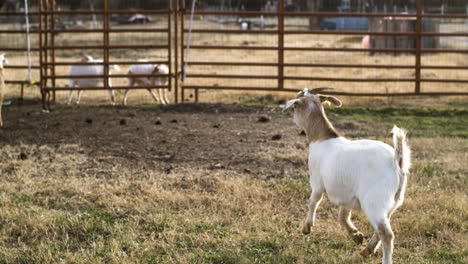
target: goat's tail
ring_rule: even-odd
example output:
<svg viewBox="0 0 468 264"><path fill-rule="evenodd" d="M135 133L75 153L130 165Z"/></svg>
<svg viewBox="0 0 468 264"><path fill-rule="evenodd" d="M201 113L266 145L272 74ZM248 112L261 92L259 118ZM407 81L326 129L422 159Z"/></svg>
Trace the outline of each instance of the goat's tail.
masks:
<svg viewBox="0 0 468 264"><path fill-rule="evenodd" d="M394 162L397 174L399 178L399 185L397 191L395 195L396 204L394 209L400 206L403 202L407 181L407 176L409 173L409 169L411 165L410 155L411 155L410 149L407 144L406 131L395 126L394 126L392 130L394 146Z"/></svg>

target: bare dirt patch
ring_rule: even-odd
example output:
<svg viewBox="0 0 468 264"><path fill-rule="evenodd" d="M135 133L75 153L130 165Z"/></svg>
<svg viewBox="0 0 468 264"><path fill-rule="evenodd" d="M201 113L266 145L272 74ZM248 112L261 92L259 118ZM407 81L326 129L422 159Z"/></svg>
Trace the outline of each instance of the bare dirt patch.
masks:
<svg viewBox="0 0 468 264"><path fill-rule="evenodd" d="M270 108L255 108L232 104L183 104L154 109L101 106L75 106L69 107L58 105L48 114L40 113L37 105L14 106L6 110L6 128L0 132L1 144L16 145L48 145L60 151L60 145L78 145L90 160L86 167L101 167L124 166L142 170L152 169L167 174L176 167L188 167L232 170L241 173L248 173L256 177L272 177L281 176L281 172L287 170L296 170L294 162L283 159L259 159L259 154L271 147L279 151L287 144L300 145L300 149L305 149L305 137L298 136L298 132L289 133L293 125L291 120L284 118L280 112ZM271 122L258 122L267 117Z"/></svg>

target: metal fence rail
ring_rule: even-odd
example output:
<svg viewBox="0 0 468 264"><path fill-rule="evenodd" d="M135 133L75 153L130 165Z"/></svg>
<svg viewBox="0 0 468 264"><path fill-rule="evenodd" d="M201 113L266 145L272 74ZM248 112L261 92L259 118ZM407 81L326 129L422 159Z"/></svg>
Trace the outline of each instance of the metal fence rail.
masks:
<svg viewBox="0 0 468 264"><path fill-rule="evenodd" d="M257 62L203 61L193 58L187 63L192 66L248 66L253 68L258 67L276 67L278 75L262 75L256 74L254 69L251 74L195 74L188 73L186 77L196 79L200 78L233 79L277 79L277 85L268 87L249 86L205 85L183 85L182 90L182 100L184 100L184 89L195 89L195 100L198 100L198 90L251 90L274 91L299 91L302 87L285 87L285 81L290 80L347 82L368 82L375 83L398 82L414 83L414 88L412 92L348 92L342 91L329 93L352 96L398 96L421 95L427 96L442 95L468 95L468 82L468 77L463 79L437 78L426 78L421 76L421 70L429 69L448 70L463 70L468 69L468 65L428 65L421 62L422 54L439 53L453 53L467 55L468 49L422 48L421 41L423 37L454 37L468 37L468 32L445 33L439 32L422 32L422 20L426 18L457 18L468 19L468 15L462 14L423 14L422 0L416 0L416 13L412 14L378 13L304 12L287 12L283 11L284 1L279 0L277 12L243 11L196 11L195 14L201 16L213 15L218 16L265 16L277 18L277 29L252 29L247 31L239 29L193 29L192 34L237 34L278 35L277 45L247 46L211 45L192 45L190 49L206 51L211 50L221 50L278 51L277 61L267 63ZM285 28L285 17L355 17L378 18L390 17L407 18L416 18L415 32L378 32L372 31L338 30L327 31L321 30L290 30ZM359 35L395 37L403 36L415 38L415 48L341 48L319 47L293 47L285 45L284 37L288 35ZM342 52L351 53L355 52L382 53L408 53L414 55L414 65L384 65L362 64L318 63L293 63L285 62L285 51L315 52ZM414 70L414 77L396 78L378 78L358 77L348 78L331 75L327 77L313 76L296 76L284 73L287 67L317 68L321 67L334 68L403 69ZM462 91L452 92L447 91L429 92L421 92L421 83L459 83L467 85ZM182 23L181 39L184 40L184 36L189 32ZM184 15L188 15L189 11L183 7L182 20ZM182 51L186 48L186 44L183 40L181 46Z"/></svg>
<svg viewBox="0 0 468 264"><path fill-rule="evenodd" d="M72 90L88 90L149 89L145 86L114 86L110 87L109 82L109 78L124 78L129 76L122 74L108 74L110 65L153 64L161 64L172 65L172 11L170 7L172 6L172 1L168 1L167 10L112 10L110 7L110 0L104 0L102 10L57 10L55 0L41 0L39 9L40 23L40 46L41 86L44 108L48 108L48 102L52 93L52 100L55 100L55 95L56 91L62 91L71 90L70 87L57 85L57 80L71 78L67 75L59 74L55 71L57 66L67 66L85 64L77 62L56 62L56 51L97 50L102 51L103 62L94 64L104 66L103 76L73 75L73 78L103 78L103 87L76 87ZM136 13L150 15L163 15L167 16L167 26L159 28L145 28L141 27L123 28L113 28L110 24L110 16L115 15L132 15ZM102 16L102 28L98 29L57 29L55 19L59 15L98 15ZM166 34L166 42L164 45L148 44L111 44L110 39L110 33L139 33L143 34L156 33L162 33ZM119 49L132 50L167 50L167 57L163 60L157 60L139 61L127 59L128 60L115 60L110 58L110 51ZM55 37L57 33L102 33L102 44L96 45L57 45ZM165 88L171 90L173 80L172 75L172 67L169 67L168 81L167 85L150 87L153 88ZM151 77L151 75L132 75L136 77Z"/></svg>
<svg viewBox="0 0 468 264"><path fill-rule="evenodd" d="M30 49L39 56L38 62L32 65L32 69L39 70L41 89L44 103L55 99L57 91L71 90L63 82L70 77L61 69L81 63L64 60L63 54L74 52L71 57L90 52L101 55L104 72L108 73L109 65L154 64L169 64L168 84L160 87L172 90L176 102L185 101L189 90L194 91L194 100L198 102L200 90L222 90L292 92L301 90L305 83L323 83L332 82L337 85L377 84L376 86L402 85L409 87L402 91L376 89L370 90L338 89L329 93L352 96L403 96L468 95L468 74L454 76L445 73L468 71L468 45L455 48L425 46L424 40L445 38L452 39L460 38L468 40L468 14L433 14L425 12L422 0L417 0L412 13L347 12L285 11L285 0L279 0L275 11L235 11L196 9L194 15L198 17L191 31L192 36L200 39L191 43L189 48L193 51L187 61L184 55L187 49L190 11L185 0L169 0L164 10L128 9L112 9L112 0L103 0L100 7L93 10L58 8L55 0L40 0L29 16L36 20L37 28L31 28L30 33L38 37L38 43ZM410 30L384 30L336 29L328 30L305 27L301 23L310 18L325 19L334 18L365 18L369 21L388 19L393 20L409 20ZM359 39L364 37L372 39L397 42L403 40L412 45L391 47L377 46L362 47L357 45L318 45L300 42L316 38L350 38ZM127 27L113 24L112 17L117 16L129 16L136 14L163 17L164 23L154 23L151 27L134 25ZM76 28L58 27L59 17L92 16L100 23L100 27L90 28ZM424 23L431 19L439 20L465 20L466 28L453 31L425 30ZM159 41L141 41L137 38L129 43L111 40L113 35L134 33L143 36L161 34ZM128 89L123 83L109 87L109 77L124 79L127 74L103 74L103 87L73 88L77 90L87 90ZM161 51L157 57L145 62L138 62L134 59L114 55L122 50L131 51L138 56L146 52ZM370 60L340 62L340 56L352 55L374 58L394 56L391 62L375 63ZM60 36L65 34L72 37L89 34L99 35L99 39L85 44L59 40ZM260 19L273 23L267 27L245 29L238 26L238 20ZM458 58L466 58L465 63L436 62L429 56L441 54ZM25 34L23 29L0 29L0 36L11 36ZM0 51L25 52L25 48L17 46L1 46ZM427 84L436 86L440 84L452 85L457 89L424 89ZM392 74L361 75L361 71L395 71ZM5 67L13 70L23 70L29 66L16 64ZM0 13L6 17L25 16L22 12ZM25 85L25 79L10 79L6 82ZM260 39L256 43L242 42L242 39ZM441 76L424 73L429 71L442 72ZM322 59L315 60L307 59L316 54ZM73 78L87 78L96 77L82 75ZM137 86L130 89L148 89L143 86ZM225 27L223 21L235 22ZM185 63L188 67L187 72L183 72ZM184 74L188 80L180 81ZM337 74L341 70L347 74ZM262 54L269 54L267 59Z"/></svg>

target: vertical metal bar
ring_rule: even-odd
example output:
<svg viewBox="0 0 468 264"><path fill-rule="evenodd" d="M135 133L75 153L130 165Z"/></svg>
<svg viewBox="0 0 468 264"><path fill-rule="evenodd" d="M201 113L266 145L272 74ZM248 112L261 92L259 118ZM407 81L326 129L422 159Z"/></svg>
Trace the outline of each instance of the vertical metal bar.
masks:
<svg viewBox="0 0 468 264"><path fill-rule="evenodd" d="M25 83L23 81L21 84L21 93L19 101L22 103L24 100L24 87Z"/></svg>
<svg viewBox="0 0 468 264"><path fill-rule="evenodd" d="M172 12L171 14L172 6L172 0L169 0L168 2L168 6L167 6L169 13L168 11L167 17L168 43L168 66L169 70L168 85L168 90L171 91L172 85L172 54L171 49L172 51L172 32L171 28L172 24L171 23L171 18Z"/></svg>
<svg viewBox="0 0 468 264"><path fill-rule="evenodd" d="M43 41L43 15L42 10L43 4L43 0L40 0L39 3L39 67L40 65L39 70L40 77L39 84L40 82L41 95L43 95L43 90L45 87L43 82L44 78L43 69L43 50L44 46Z"/></svg>
<svg viewBox="0 0 468 264"><path fill-rule="evenodd" d="M48 0L45 0L45 8L46 12L44 15L44 24L45 28L44 41L44 62L46 66L44 68L44 84L45 88L47 87L48 79L48 72L49 68L48 61L48 47L49 47L48 43L48 39L49 21L49 17L48 12L50 11L49 8Z"/></svg>
<svg viewBox="0 0 468 264"><path fill-rule="evenodd" d="M180 83L179 80L178 71L179 73L178 64L178 52L179 48L178 43L178 26L179 0L175 0L175 9L171 12L174 17L174 36L175 36L174 40L175 56L174 60L175 66L175 76L174 81L175 79L174 92L174 103L178 104L178 87Z"/></svg>
<svg viewBox="0 0 468 264"><path fill-rule="evenodd" d="M422 20L422 0L416 0L416 12L417 10L416 19L416 27L415 29L416 33L415 50L416 48L415 55L415 93L418 94L420 93L421 75L421 42Z"/></svg>
<svg viewBox="0 0 468 264"><path fill-rule="evenodd" d="M185 0L182 0L182 5L180 14L181 24L181 66L182 68L184 64L184 55L183 57L184 49L184 36L185 22L184 24L185 15L184 17L186 7ZM181 87L181 98L182 104L185 100L185 91L184 84L185 86L184 82ZM183 71L183 67L182 69L182 75L184 74Z"/></svg>
<svg viewBox="0 0 468 264"><path fill-rule="evenodd" d="M55 88L56 87L55 70L56 66L55 65L55 33L51 33L51 48L52 46L51 53L51 61L52 65L51 72L52 79L51 81L52 83L52 87ZM56 29L55 16L54 14L56 10L56 2L55 0L51 0L51 7L52 11L51 16L51 25L52 29ZM52 101L55 102L56 100L56 93L55 89L54 89L52 95Z"/></svg>
<svg viewBox="0 0 468 264"><path fill-rule="evenodd" d="M277 9L278 13L277 12L278 18L278 89L280 89L284 88L284 0L279 0Z"/></svg>
<svg viewBox="0 0 468 264"><path fill-rule="evenodd" d="M103 60L104 64L103 66L104 70L103 73L105 77L104 78L104 87L107 91L109 88L109 19L108 15L109 7L109 0L104 0L103 3L104 4L103 9L102 16L103 14L103 40L104 44L103 55Z"/></svg>

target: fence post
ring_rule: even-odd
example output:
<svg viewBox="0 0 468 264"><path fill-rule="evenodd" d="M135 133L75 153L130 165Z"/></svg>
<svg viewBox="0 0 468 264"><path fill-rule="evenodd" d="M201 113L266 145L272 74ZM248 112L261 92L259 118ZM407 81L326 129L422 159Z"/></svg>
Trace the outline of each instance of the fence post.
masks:
<svg viewBox="0 0 468 264"><path fill-rule="evenodd" d="M179 72L178 65L178 58L179 60L178 53L179 48L178 43L178 37L179 39L178 32L178 28L179 0L175 0L174 6L171 5L171 9L173 6L174 10L171 11L171 15L175 16L174 17L174 47L174 51L175 55L174 60L175 66L174 64L175 74L174 81L175 79L174 92L174 103L177 104L178 102L178 89L180 82L178 75L178 70Z"/></svg>
<svg viewBox="0 0 468 264"><path fill-rule="evenodd" d="M52 63L51 67L51 72L52 78L51 82L54 89L52 92L52 101L55 102L56 100L56 93L55 88L56 84L55 73L55 67L56 69L55 62L55 32L52 32L51 37L51 48L52 46L51 53L51 63ZM52 12L51 17L51 24L52 30L55 30L56 28L55 14L56 8L56 1L52 0L51 9Z"/></svg>
<svg viewBox="0 0 468 264"><path fill-rule="evenodd" d="M278 89L283 89L284 87L284 0L279 0L277 9L278 15Z"/></svg>
<svg viewBox="0 0 468 264"><path fill-rule="evenodd" d="M181 73L182 77L184 73L183 64L184 66L184 50L185 52L184 45L184 39L185 21L184 23L185 15L186 1L184 0L182 0L181 3L180 17L181 21L181 38L180 36L181 44L181 67L182 71ZM181 102L184 103L185 99L185 91L184 84L182 83L181 88ZM186 80L182 80L182 82L185 81Z"/></svg>
<svg viewBox="0 0 468 264"><path fill-rule="evenodd" d="M172 87L172 30L171 26L172 26L171 20L172 14L172 0L169 0L167 8L168 8L167 19L168 40L167 41L168 49L167 47L168 55L168 66L169 70L168 83L168 90L171 91Z"/></svg>
<svg viewBox="0 0 468 264"><path fill-rule="evenodd" d="M104 70L103 72L105 77L104 80L104 87L107 91L109 88L109 18L108 14L109 8L109 0L104 0L103 3L103 39L104 43L103 50L103 60L104 64L103 66ZM112 95L112 100L116 100L114 99Z"/></svg>
<svg viewBox="0 0 468 264"><path fill-rule="evenodd" d="M415 47L416 45L415 58L415 93L418 94L420 93L421 73L421 39L422 17L422 0L417 0L416 5L416 9L417 13L416 18L416 40Z"/></svg>

